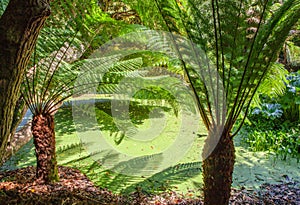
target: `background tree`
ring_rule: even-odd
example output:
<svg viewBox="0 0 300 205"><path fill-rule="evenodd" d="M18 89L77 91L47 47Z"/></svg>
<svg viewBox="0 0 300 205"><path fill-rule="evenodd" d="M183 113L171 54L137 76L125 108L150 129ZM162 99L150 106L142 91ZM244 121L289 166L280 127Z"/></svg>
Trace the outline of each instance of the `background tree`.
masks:
<svg viewBox="0 0 300 205"><path fill-rule="evenodd" d="M131 29L126 22L115 20L101 10L97 2L93 1L78 0L76 1L52 2L52 15L42 30L39 26L37 31L31 28L30 32L41 32L37 40L37 45L34 57L30 54L26 55L27 63L31 60L29 67L33 67L35 63L46 57L53 56L54 52L71 45L63 45L68 40L72 39L75 34L74 33L78 34L73 42L72 48L66 53L66 61L69 62L76 60L85 58L91 52L109 39L123 32L127 32ZM10 102L11 99L7 101L6 105L3 105L3 114L13 114L12 121L4 117L0 118L3 119L4 127L0 129L5 134L1 143L2 149L1 154L2 164L5 157L9 156L5 151L8 139L12 140L15 130L22 119L27 109L23 98L16 87L9 86L7 89L13 89L13 95L6 95L1 99L4 103L5 98L11 98L13 97L16 104ZM5 18L4 13L5 8L9 8L7 10L18 7L11 6L7 7L9 0L5 0L0 2L1 7L0 12L1 18ZM33 69L26 71L22 68L21 73L18 73L18 84L23 81L22 75L26 72L33 72ZM25 24L23 13L18 15L12 14L14 17L19 15L20 24ZM1 34L5 35L4 29L8 28L6 24L11 21L4 20L5 24L3 27ZM74 44L75 43L77 47L77 50L74 54ZM1 45L7 47L4 41ZM0 76L4 75L5 73L1 71ZM33 43L30 48L31 50L35 43ZM84 53L77 52L81 49ZM3 64L3 71L6 68ZM18 33L24 34L23 31ZM38 34L33 37L37 38ZM1 49L3 53L5 50ZM19 5L20 7L25 5ZM33 74L31 73L27 77Z"/></svg>
<svg viewBox="0 0 300 205"><path fill-rule="evenodd" d="M11 0L0 20L0 67L0 146L0 159L2 160L7 144L7 142L11 129L15 107L18 98L20 87L26 67L29 62L38 35L46 19L50 14L50 10L49 1L27 1Z"/></svg>
<svg viewBox="0 0 300 205"><path fill-rule="evenodd" d="M277 58L278 52L290 30L299 19L300 11L299 0L287 0L280 8L268 13L274 1L269 0L263 1L220 1L216 0L208 1L195 0L179 1L157 1L131 1L132 7L139 12L139 16L144 25L184 35L201 47L206 53L206 59L209 59L216 68L215 72L219 74L216 78L208 75L209 87L199 80L203 80L203 73L199 72L200 63L196 60L194 65L187 65L182 60L182 66L187 80L193 89L201 115L209 133L204 150L205 159L203 164L204 176L204 187L205 203L210 204L228 204L234 161L234 155L233 136L238 132L244 121L257 90L268 74L273 63ZM12 0L6 11L0 19L1 40L1 58L0 89L1 93L0 106L0 124L1 148L6 146L7 137L11 130L12 114L14 110L21 81L20 77L24 72L23 68L29 61L36 35L31 38L27 38L27 30L31 32L31 23L35 22L33 32L39 31L42 21L48 15L48 10L30 9L24 18L22 9L13 10L17 8L31 8L29 3ZM59 61L52 70L52 63L45 66L48 74L42 77L41 87L36 85L40 81L32 79L23 90L23 97L27 95L27 103L35 113L33 128L37 139L36 144L47 152L45 163L50 164L55 161L54 142L53 108L62 101L61 95L66 87L62 86L58 91L52 92L50 88L54 78L52 74L56 72ZM85 41L94 40L86 55L104 41L99 36L87 35L89 26L95 24L94 18L86 18L83 22L81 16L71 8L77 8L83 1L76 2L59 2L57 7L64 6L60 13L65 17L63 22L75 22L75 30L65 30L64 25L60 26L61 19L56 17L51 20L56 23L55 30L66 31L64 35L71 36L77 31ZM60 44L59 46L49 46L53 51L39 53L38 59L47 59L52 52L71 45ZM190 56L201 58L194 47L192 49L183 51ZM221 136L216 148L211 154L211 144ZM210 86L216 88L213 96L209 95ZM46 168L42 175L47 176L50 170ZM89 17L90 13L83 9L82 13ZM55 171L53 177L44 178L48 180L56 179ZM37 76L37 70L34 66L32 74ZM47 32L56 34L50 26ZM10 12L16 12L18 16L12 17ZM225 115L221 111L227 108ZM49 141L41 139L46 136ZM51 169L55 170L55 164L54 163ZM14 22L22 22L21 26ZM147 21L151 17L155 20ZM37 18L31 18L34 14ZM42 88L47 90L41 90L37 88ZM15 25L10 25L12 21ZM27 39L31 39L28 44ZM178 49L179 53L183 52ZM34 13L38 10L38 14Z"/></svg>

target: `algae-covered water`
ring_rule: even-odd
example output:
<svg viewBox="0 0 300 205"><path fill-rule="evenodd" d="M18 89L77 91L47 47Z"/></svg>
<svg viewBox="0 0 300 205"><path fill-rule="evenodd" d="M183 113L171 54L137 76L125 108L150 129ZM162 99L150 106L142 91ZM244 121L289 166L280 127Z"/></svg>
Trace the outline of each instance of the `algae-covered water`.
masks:
<svg viewBox="0 0 300 205"><path fill-rule="evenodd" d="M205 137L205 130L201 124L196 132L191 133L187 126L185 130L190 135L194 135L194 140L190 147L178 161L165 168L147 176L129 176L123 173L115 173L116 169L108 169L102 166L94 155L81 144L82 140L79 136L78 131L73 123L72 108L69 106L63 106L55 116L56 124L57 157L59 165L71 166L79 169L89 177L96 184L102 187L105 187L115 192L129 193L139 187L146 192L152 192L174 190L180 193L194 195L201 195L202 176L201 175L201 159L200 157ZM154 108L149 109L138 104L133 105L130 112L133 118L132 122L137 128L147 130L156 118L164 118L165 126L164 130L157 136L146 143L127 138L121 139L114 131L117 127L112 125L113 121L110 116L110 110L107 104L103 103L98 105L95 112L99 115L97 120L108 142L121 151L131 155L141 156L155 154L165 150L173 143L177 135L172 135L178 131L178 127L182 119L174 114L170 109L166 107L159 110L157 115L152 115L150 111ZM271 153L261 152L251 152L247 148L240 145L239 141L242 136L238 136L235 140L236 144L236 160L233 178L233 187L239 188L244 187L248 189L257 189L264 183L278 183L293 180L300 181L300 163L295 159L289 158L283 161ZM32 140L23 147L8 161L1 168L1 170L15 169L35 164L34 146ZM150 113L152 119L148 118ZM118 143L114 137L117 137Z"/></svg>

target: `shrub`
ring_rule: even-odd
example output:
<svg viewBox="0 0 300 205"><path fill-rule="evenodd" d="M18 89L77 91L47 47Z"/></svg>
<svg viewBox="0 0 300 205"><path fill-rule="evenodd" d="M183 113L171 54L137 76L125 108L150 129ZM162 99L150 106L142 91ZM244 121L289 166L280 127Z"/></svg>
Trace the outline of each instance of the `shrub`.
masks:
<svg viewBox="0 0 300 205"><path fill-rule="evenodd" d="M300 71L291 73L287 76L287 80L288 82L286 91L284 95L279 97L278 101L281 105L283 110L283 118L286 120L293 121L291 122L299 121L300 119Z"/></svg>
<svg viewBox="0 0 300 205"><path fill-rule="evenodd" d="M297 158L298 162L300 159L300 134L299 136L300 131L299 124L292 129L293 125L288 123L284 123L280 128L274 129L270 126L268 130L263 129L260 127L250 126L248 125L244 127L243 132L243 136L242 142L248 145L252 151L263 151L274 152L279 157L283 160L286 160L288 156Z"/></svg>

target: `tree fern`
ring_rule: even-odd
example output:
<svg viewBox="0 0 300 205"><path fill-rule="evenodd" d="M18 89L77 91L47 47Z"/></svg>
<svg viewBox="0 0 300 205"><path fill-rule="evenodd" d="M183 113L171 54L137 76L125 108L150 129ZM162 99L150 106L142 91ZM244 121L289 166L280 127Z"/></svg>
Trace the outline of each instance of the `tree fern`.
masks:
<svg viewBox="0 0 300 205"><path fill-rule="evenodd" d="M246 117L254 97L262 82L267 79L272 64L276 61L280 50L289 32L298 21L300 16L300 0L288 0L271 14L269 11L274 1L244 1L240 0L230 1L213 0L209 1L199 0L188 0L182 4L178 1L166 1L154 0L157 8L163 19L164 24L170 33L177 33L185 36L195 44L183 45L175 37L171 38L173 45L166 45L164 41L155 44L161 47L173 46L177 50L177 54L182 61L182 66L195 95L201 116L209 132L202 156L206 159L203 164L205 204L228 204L234 161L234 147L232 138L240 129ZM241 113L245 114L242 120L236 125L237 120ZM234 133L232 129L235 124L238 128ZM215 141L219 135L219 141Z"/></svg>
<svg viewBox="0 0 300 205"><path fill-rule="evenodd" d="M269 71L266 75L264 80L262 82L253 98L253 103L252 101L251 107L260 107L262 103L260 97L263 96L267 96L271 98L277 97L283 95L286 90L286 76L288 72L285 68L283 64L275 63L273 63Z"/></svg>
<svg viewBox="0 0 300 205"><path fill-rule="evenodd" d="M91 62L79 60L86 54L86 50L92 45L94 38L98 33L98 26L94 24L90 24L91 14L93 19L92 23L100 22L97 12L93 14L95 7L94 3L84 5L84 1L79 1L73 2L58 2L54 5L53 9L61 8L64 12L60 14L64 16L61 20L58 14L54 15L49 21L51 26L45 28L44 38L40 39L39 43L32 59L31 65L24 80L24 85L21 90L22 97L33 114L32 132L34 137L34 143L36 147L37 167L37 176L40 181L46 183L58 180L55 149L54 114L62 102L72 96L74 93L78 95L85 90L98 84L99 82L88 81L75 84L79 71L83 64L96 65L97 59L95 59ZM106 59L106 64L99 65L106 70L112 69L111 73L127 75L136 75L133 65L141 65L140 60L114 61L108 61L111 59ZM82 5L78 7L71 7L75 5ZM104 81L103 84L109 84Z"/></svg>

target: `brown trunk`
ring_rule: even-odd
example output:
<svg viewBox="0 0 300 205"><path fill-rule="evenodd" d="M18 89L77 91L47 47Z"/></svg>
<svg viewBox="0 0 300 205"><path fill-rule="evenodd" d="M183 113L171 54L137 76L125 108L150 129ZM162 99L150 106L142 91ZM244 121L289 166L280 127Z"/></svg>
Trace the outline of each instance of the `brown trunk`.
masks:
<svg viewBox="0 0 300 205"><path fill-rule="evenodd" d="M31 121L27 122L19 131L15 132L13 136L10 136L10 140L7 147L5 152L4 159L7 160L23 146L27 143L29 142L32 137L31 130Z"/></svg>
<svg viewBox="0 0 300 205"><path fill-rule="evenodd" d="M5 149L6 149L8 137L10 133L13 119L13 114L17 100L18 100L20 87L26 67L29 61L39 33L45 21L46 17L50 15L49 0L10 0L8 5L0 20L0 158L1 164Z"/></svg>
<svg viewBox="0 0 300 205"><path fill-rule="evenodd" d="M235 158L235 153L233 141L229 134L223 134L216 147L212 153L203 161L203 169L204 191L204 205L228 205L230 196L232 180L232 175L234 166ZM211 143L206 143L204 149L208 151Z"/></svg>
<svg viewBox="0 0 300 205"><path fill-rule="evenodd" d="M55 150L55 136L54 123L54 119L53 115L47 114L42 115L38 115L33 117L32 126L32 131L34 142L36 154L37 164L37 170L36 174L39 182L44 183L54 182L59 180L57 168L57 164Z"/></svg>

